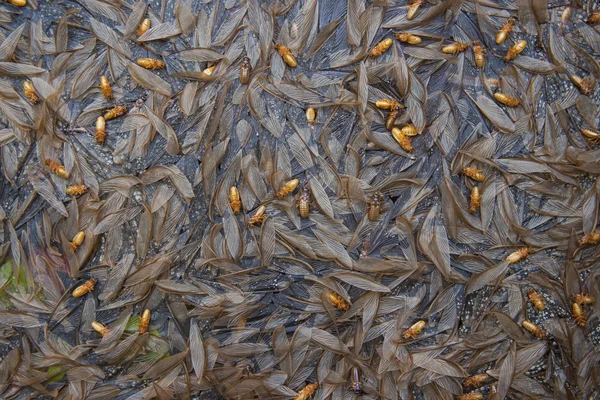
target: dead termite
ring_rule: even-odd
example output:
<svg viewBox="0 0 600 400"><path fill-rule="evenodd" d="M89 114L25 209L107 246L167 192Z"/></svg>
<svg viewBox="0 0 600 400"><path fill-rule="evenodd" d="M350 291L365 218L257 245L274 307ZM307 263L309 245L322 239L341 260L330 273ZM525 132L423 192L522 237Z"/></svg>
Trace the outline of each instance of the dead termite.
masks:
<svg viewBox="0 0 600 400"><path fill-rule="evenodd" d="M506 259L510 264L516 263L524 259L533 252L533 248L529 247L524 247L515 251L507 256Z"/></svg>
<svg viewBox="0 0 600 400"><path fill-rule="evenodd" d="M525 319L522 323L523 327L533 335L538 338L543 340L546 336L545 332L537 325Z"/></svg>
<svg viewBox="0 0 600 400"><path fill-rule="evenodd" d="M94 321L91 323L91 327L101 336L105 336L109 331L109 329L99 322Z"/></svg>
<svg viewBox="0 0 600 400"><path fill-rule="evenodd" d="M72 291L72 296L76 298L81 297L90 292L94 290L97 280L93 278L87 281L83 284L74 289L73 293Z"/></svg>
<svg viewBox="0 0 600 400"><path fill-rule="evenodd" d="M545 303L543 298L540 293L535 290L531 287L528 292L528 296L529 300L534 306L537 310L542 311L545 309Z"/></svg>
<svg viewBox="0 0 600 400"><path fill-rule="evenodd" d="M527 45L527 41L525 40L518 40L520 41L516 42L514 46L510 48L504 58L504 62L508 62L512 60L525 49Z"/></svg>
<svg viewBox="0 0 600 400"><path fill-rule="evenodd" d="M289 181L288 181L276 194L278 198L282 198L293 192L299 184L299 180L297 179L293 179Z"/></svg>
<svg viewBox="0 0 600 400"><path fill-rule="evenodd" d="M75 235L73 239L70 243L70 245L73 251L76 251L78 247L82 244L85 238L85 233L84 231L80 231Z"/></svg>
<svg viewBox="0 0 600 400"><path fill-rule="evenodd" d="M475 167L467 167L463 168L463 174L475 180L475 181L482 182L485 180L485 176L482 172L482 170L480 170Z"/></svg>
<svg viewBox="0 0 600 400"><path fill-rule="evenodd" d="M424 320L420 320L414 324L409 328L403 332L403 337L404 339L408 339L410 338L415 339L421 332L424 328L426 324Z"/></svg>
<svg viewBox="0 0 600 400"><path fill-rule="evenodd" d="M380 42L371 50L370 55L372 57L379 57L391 47L393 43L392 39L388 38L386 38Z"/></svg>
<svg viewBox="0 0 600 400"><path fill-rule="evenodd" d="M498 32L497 31L496 39L496 43L498 44L502 44L507 38L509 34L512 30L515 24L514 20L510 17Z"/></svg>
<svg viewBox="0 0 600 400"><path fill-rule="evenodd" d="M296 59L293 54L288 47L285 46L278 43L274 46L282 58L285 63L290 67L293 68L297 66L297 62Z"/></svg>
<svg viewBox="0 0 600 400"><path fill-rule="evenodd" d="M332 292L328 292L327 297L328 301L336 308L341 310L346 311L350 308L350 304L342 297L336 293Z"/></svg>

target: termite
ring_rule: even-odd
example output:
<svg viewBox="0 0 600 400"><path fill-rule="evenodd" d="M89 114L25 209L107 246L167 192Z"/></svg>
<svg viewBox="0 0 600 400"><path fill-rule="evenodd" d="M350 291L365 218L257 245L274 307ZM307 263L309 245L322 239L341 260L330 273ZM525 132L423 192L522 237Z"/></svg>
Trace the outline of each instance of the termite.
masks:
<svg viewBox="0 0 600 400"><path fill-rule="evenodd" d="M109 329L99 322L94 321L91 323L91 327L101 336L105 336L109 331Z"/></svg>
<svg viewBox="0 0 600 400"><path fill-rule="evenodd" d="M483 67L485 63L485 50L481 44L480 41L477 41L473 42L473 51L474 55L475 63L478 68L483 68Z"/></svg>
<svg viewBox="0 0 600 400"><path fill-rule="evenodd" d="M111 120L123 115L127 112L127 108L124 106L116 106L110 109L105 113L103 118L106 120Z"/></svg>
<svg viewBox="0 0 600 400"><path fill-rule="evenodd" d="M510 17L498 32L497 31L496 39L496 43L498 44L502 44L507 38L509 34L512 30L515 24L514 20Z"/></svg>
<svg viewBox="0 0 600 400"><path fill-rule="evenodd" d="M105 143L106 135L106 121L105 117L99 116L96 121L95 130L95 134L96 142L100 145L104 144Z"/></svg>
<svg viewBox="0 0 600 400"><path fill-rule="evenodd" d="M465 380L464 385L465 387L469 387L478 388L484 385L489 380L490 376L486 373L480 373L482 374L477 374L469 377Z"/></svg>
<svg viewBox="0 0 600 400"><path fill-rule="evenodd" d="M372 221L376 221L378 218L380 214L383 197L380 192L375 192L371 197L369 202L369 220Z"/></svg>
<svg viewBox="0 0 600 400"><path fill-rule="evenodd" d="M391 99L381 99L376 101L376 107L381 109L390 110L391 110L397 107L403 108L403 107L398 101Z"/></svg>
<svg viewBox="0 0 600 400"><path fill-rule="evenodd" d="M529 247L524 247L515 251L507 256L506 259L510 264L519 262L520 261L524 259L533 252L533 248Z"/></svg>
<svg viewBox="0 0 600 400"><path fill-rule="evenodd" d="M105 76L101 76L100 79L100 85L99 83L100 90L103 96L108 99L112 98L112 89L110 85L110 83L107 77Z"/></svg>
<svg viewBox="0 0 600 400"><path fill-rule="evenodd" d="M308 217L310 210L310 189L306 186L302 189L302 193L300 195L298 203L299 211L301 218L308 218Z"/></svg>
<svg viewBox="0 0 600 400"><path fill-rule="evenodd" d="M475 167L466 167L464 168L463 169L463 174L475 180L475 181L482 182L485 180L485 175L482 173L483 172Z"/></svg>
<svg viewBox="0 0 600 400"><path fill-rule="evenodd" d="M404 151L409 152L413 152L414 148L411 143L410 137L404 134L401 129L395 127L393 128L392 129L392 135L396 142L401 146Z"/></svg>
<svg viewBox="0 0 600 400"><path fill-rule="evenodd" d="M76 298L81 297L90 292L94 290L97 281L94 277L76 288L74 290L71 295Z"/></svg>
<svg viewBox="0 0 600 400"><path fill-rule="evenodd" d="M589 15L588 19L588 23L592 24L596 24L600 23L600 10L598 10ZM24 4L24 1L23 2Z"/></svg>
<svg viewBox="0 0 600 400"><path fill-rule="evenodd" d="M137 60L137 64L142 67L148 69L156 70L165 68L165 63L162 61L156 59L148 58L140 58Z"/></svg>
<svg viewBox="0 0 600 400"><path fill-rule="evenodd" d="M595 144L599 139L600 141L600 132L595 131L591 129L586 128L581 130L582 134L587 138L591 140L589 141L593 144Z"/></svg>
<svg viewBox="0 0 600 400"><path fill-rule="evenodd" d="M522 323L523 327L531 333L531 334L540 339L544 339L546 336L545 332L538 326L531 322L525 319Z"/></svg>
<svg viewBox="0 0 600 400"><path fill-rule="evenodd" d="M234 214L239 214L241 211L242 206L241 203L240 195L238 189L234 186L233 185L230 189L229 194L230 205L232 209Z"/></svg>
<svg viewBox="0 0 600 400"><path fill-rule="evenodd" d="M317 383L313 383L306 386L298 392L298 395L293 399L296 400L305 400L309 399L316 390L318 388L318 384Z"/></svg>
<svg viewBox="0 0 600 400"><path fill-rule="evenodd" d="M84 194L89 190L87 186L83 185L71 185L66 188L66 194L72 196L78 196Z"/></svg>
<svg viewBox="0 0 600 400"><path fill-rule="evenodd" d="M138 37L143 35L144 33L148 31L151 26L151 21L149 18L145 18L140 24L137 29L136 33Z"/></svg>
<svg viewBox="0 0 600 400"><path fill-rule="evenodd" d="M575 302L572 304L572 308L573 318L576 324L582 327L584 327L587 323L587 318L585 317L583 309L579 303Z"/></svg>
<svg viewBox="0 0 600 400"><path fill-rule="evenodd" d="M400 111L400 107L394 107L390 112L386 120L386 127L389 131L390 130L392 129Z"/></svg>
<svg viewBox="0 0 600 400"><path fill-rule="evenodd" d="M395 35L397 39L401 42L406 43L413 45L416 45L421 43L422 39L418 36L408 33L404 32L402 33L398 33Z"/></svg>
<svg viewBox="0 0 600 400"><path fill-rule="evenodd" d="M518 40L520 41L516 42L514 46L510 48L504 58L504 62L508 62L512 60L525 49L527 45L527 41L525 40Z"/></svg>
<svg viewBox="0 0 600 400"><path fill-rule="evenodd" d="M145 309L142 314L140 318L140 321L138 326L138 330L140 334L144 334L148 332L148 329L151 317L151 312L149 309Z"/></svg>
<svg viewBox="0 0 600 400"><path fill-rule="evenodd" d="M207 75L212 75L216 67L216 64L213 65L208 67L203 70L202 72Z"/></svg>
<svg viewBox="0 0 600 400"><path fill-rule="evenodd" d="M49 169L55 174L61 177L62 178L67 179L69 178L69 174L66 169L65 167L54 161L49 159L46 159L46 164Z"/></svg>
<svg viewBox="0 0 600 400"><path fill-rule="evenodd" d="M573 299L575 303L587 306L593 305L595 302L595 298L589 294L587 293L580 293L573 296Z"/></svg>
<svg viewBox="0 0 600 400"><path fill-rule="evenodd" d="M282 198L293 192L299 184L299 180L297 179L293 179L289 181L288 181L276 194L278 198Z"/></svg>
<svg viewBox="0 0 600 400"><path fill-rule="evenodd" d="M458 42L454 42L453 44L447 45L442 48L442 52L446 54L455 54L461 52L463 52L467 50L469 46L468 43Z"/></svg>
<svg viewBox="0 0 600 400"><path fill-rule="evenodd" d="M274 46L282 58L285 63L290 67L293 68L297 66L297 62L295 57L288 47L285 46L278 43Z"/></svg>
<svg viewBox="0 0 600 400"><path fill-rule="evenodd" d="M341 310L346 311L350 308L350 304L342 297L336 293L332 292L328 292L327 297L328 301L336 308Z"/></svg>
<svg viewBox="0 0 600 400"><path fill-rule="evenodd" d="M415 136L419 134L419 132L417 128L413 125L406 125L400 129L401 133L407 136Z"/></svg>
<svg viewBox="0 0 600 400"><path fill-rule="evenodd" d="M257 210L252 217L249 218L248 223L249 225L262 224L266 218L265 212L266 210L265 206L260 206Z"/></svg>
<svg viewBox="0 0 600 400"><path fill-rule="evenodd" d="M39 98L36 93L33 84L29 81L24 81L23 86L23 90L25 95L29 100L32 104L34 104L38 103L40 99Z"/></svg>
<svg viewBox="0 0 600 400"><path fill-rule="evenodd" d="M474 186L471 191L470 198L470 206L469 211L472 213L476 213L480 206L481 200L481 196L480 189L476 186Z"/></svg>
<svg viewBox="0 0 600 400"><path fill-rule="evenodd" d="M351 370L351 387L355 394L361 394L362 392L362 382L360 369L358 367L354 366Z"/></svg>
<svg viewBox="0 0 600 400"><path fill-rule="evenodd" d="M380 42L371 50L370 55L372 57L379 57L391 47L393 43L392 39L388 38L386 38Z"/></svg>
<svg viewBox="0 0 600 400"><path fill-rule="evenodd" d="M242 61L241 65L240 66L240 82L245 85L249 83L250 73L251 67L249 57L245 56Z"/></svg>
<svg viewBox="0 0 600 400"><path fill-rule="evenodd" d="M594 79L590 77L582 78L576 75L572 75L571 77L571 81L572 81L574 85L578 87L582 94L586 95L590 95L593 91L595 87L596 83L595 79Z"/></svg>
<svg viewBox="0 0 600 400"><path fill-rule="evenodd" d="M404 339L408 339L410 338L415 339L421 332L424 328L426 324L424 320L420 320L414 324L409 328L403 332L403 337Z"/></svg>
<svg viewBox="0 0 600 400"><path fill-rule="evenodd" d="M316 110L313 108L311 107L307 109L305 114L306 116L307 122L310 124L315 124L316 122Z"/></svg>
<svg viewBox="0 0 600 400"><path fill-rule="evenodd" d="M411 4L408 6L407 15L407 19L410 20L414 18L415 17L418 10L422 4L424 0L410 0Z"/></svg>
<svg viewBox="0 0 600 400"><path fill-rule="evenodd" d="M499 102L509 107L517 107L520 105L520 101L518 98L499 92L495 92L494 94L494 98Z"/></svg>
<svg viewBox="0 0 600 400"><path fill-rule="evenodd" d="M85 238L85 233L84 231L80 231L75 235L73 239L70 243L70 245L73 251L76 251L78 247L82 244Z"/></svg>
<svg viewBox="0 0 600 400"><path fill-rule="evenodd" d="M17 7L23 7L27 5L26 0L7 0L8 2Z"/></svg>
<svg viewBox="0 0 600 400"><path fill-rule="evenodd" d="M459 400L482 400L483 398L483 394L478 392L473 392L471 393L460 395L456 398Z"/></svg>
<svg viewBox="0 0 600 400"><path fill-rule="evenodd" d="M545 303L543 298L540 293L535 290L531 287L528 292L528 296L529 300L534 306L537 310L542 311L545 309Z"/></svg>

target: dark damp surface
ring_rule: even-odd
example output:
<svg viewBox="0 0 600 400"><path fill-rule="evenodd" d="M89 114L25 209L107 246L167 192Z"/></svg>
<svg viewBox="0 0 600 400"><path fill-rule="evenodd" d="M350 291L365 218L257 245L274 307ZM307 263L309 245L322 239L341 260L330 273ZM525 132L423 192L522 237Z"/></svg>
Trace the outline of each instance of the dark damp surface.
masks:
<svg viewBox="0 0 600 400"><path fill-rule="evenodd" d="M132 60L145 56L164 60L167 69L152 71L169 84L174 98L155 108L162 98L135 82L126 68L115 77L105 64L100 71L111 78L116 99L106 102L93 87L75 99L71 91L78 65L66 71L61 97L67 104L71 118L52 121L59 135L29 133L28 140L1 141L3 174L0 184L2 265L20 258L30 273L18 272L21 281L2 276L1 310L27 313L42 322L33 327L0 325L0 359L5 360L12 349L20 351L19 374L24 378L57 373L57 366L68 365L64 377L17 385L0 372L0 398L51 398L86 389L89 396L125 399L161 384L174 398L290 398L309 382L322 384L315 397L350 398L348 370L361 360L366 398L380 398L386 378L403 391L389 398L434 398L439 391L460 395L463 376L490 371L497 374L514 347L517 354L538 343L524 330L520 338L489 315L501 311L520 326L524 318L549 330L548 348L510 389L507 398L567 396L565 385L576 396L595 399L600 335L597 306L584 308L590 324L583 330L572 323L569 279L579 276L583 289L598 295L597 248L581 247L573 258L575 272L566 278L567 247L572 230L578 241L584 234L585 218L597 218L597 209L580 211L596 183L597 169L578 169L565 157L567 145L582 151L598 148L579 133L582 127L598 128L598 115L582 115L581 103L600 104L599 90L583 98L568 75L597 73L598 48L585 37L587 2L574 12L570 23L559 22L563 4L548 4L550 18L540 26L541 37L519 25L505 44L495 45L492 32L481 33L474 3L464 2L458 15L444 14L408 30L427 39L419 48L438 49L454 40L486 40L487 64L482 72L475 68L471 49L448 62L441 58L423 61L398 41L380 59L361 58L337 67L345 49L359 50L348 42L347 1L319 0L317 30L342 17L332 37L308 60L299 55L296 69L285 68L283 83L308 87L310 95L272 86L279 55L260 56L260 38L245 18L238 33L214 49L235 54L217 80L197 86L194 103L201 105L187 117L179 101L191 79L174 77L177 72L201 71L211 63L183 61L176 53L193 47L195 26L189 33L143 43L127 40ZM95 37L89 29L91 16L121 35L131 7L89 0L49 2L18 9L5 3L0 28L4 39L22 24L27 24L12 61L39 66L51 72L57 53L30 54L33 23L41 23L42 34L53 40L58 21L70 8L68 52ZM93 133L95 117L85 117L91 108L124 105L129 111L143 104L154 109L174 131L182 150L169 156L163 132L155 134L144 155L132 155L135 121L123 118L107 121L108 141L100 147L92 135L73 133L81 127ZM71 218L63 217L32 189L30 170L41 167L50 148L65 165L69 151L86 160L101 189L76 201L64 194L64 181L42 169ZM153 213L153 237L144 256L138 254L143 211L97 236L95 245L74 275L60 235L69 240L82 227L94 227L110 213L127 208L150 207L162 191L174 191ZM550 32L567 37L582 50L567 53L568 73L541 74L519 69L519 90L515 89L511 68L500 59L516 37L529 41L523 55L548 62ZM520 128L513 134L501 134L468 96L491 95L481 81L502 76L509 90L525 97L534 120L524 128L521 110L501 109ZM494 209L484 230L457 216L449 183L455 186L464 207L474 183L459 172L473 162L495 179ZM124 315L130 315L120 342L136 334L141 311L152 309L151 332L136 357L115 362L96 352L101 338L89 328L92 320L114 329ZM294 199L279 201L272 199L283 180L319 181L331 202L336 224L313 199L311 219L299 220ZM425 131L412 139L413 153L402 152L385 129L386 112L371 105L379 98L401 98L408 108L399 117L398 126L423 118ZM303 360L283 381L275 374L290 370L273 343L277 327L291 343L305 329L324 330L350 350L333 350L316 339L290 356ZM196 383L191 356L149 379L146 374L153 364L191 348L191 328L195 323L210 354L204 383ZM193 189L193 197L184 200L171 179L115 188L108 181L117 177L143 178L150 167L175 166ZM217 192L220 185L238 184L253 206L237 218L238 235L225 231L228 211L222 212ZM220 27L236 15L245 1L189 1L192 14L215 18L211 38L223 37ZM469 281L527 244L537 249L535 255L507 267L500 280L492 279L480 289L469 293ZM261 238L267 227L247 228L246 219L262 203L279 231L272 260L264 264ZM263 173L266 148L274 155L273 165L286 176L263 177L269 194L255 200L246 172L253 166ZM381 10L383 25L370 34L365 50L402 29L390 28L406 10L404 1ZM432 234L448 239L444 250L452 276L444 276L427 252L436 245L421 232L433 209ZM283 26L294 36L294 20L307 2L296 2L285 12L273 16L275 43ZM177 1L150 1L153 23L176 21ZM550 177L537 169L523 172L499 160L544 160L561 170ZM261 83L247 90L237 79L238 63L248 53ZM432 358L456 367L448 375L416 365L411 376L411 359L428 352ZM131 283L133 274L160 257L169 257L170 266L143 282ZM518 16L517 4L505 0L489 11L497 29L508 15ZM368 72L369 106L361 113L357 95L361 61ZM368 198L377 189L386 196L378 221L367 222ZM400 72L377 66L400 60L411 69L411 88L398 84ZM353 303L349 311L334 311L322 295L331 289ZM86 348L76 362L50 362L50 355L79 345ZM369 271L380 259L411 261L412 273L396 265L393 270ZM93 293L74 300L69 293L92 276L99 280ZM402 341L402 332L422 318L428 323L416 340ZM547 309L539 312L526 300L529 287L540 290ZM349 271L390 290L346 281L332 276ZM76 376L75 364L98 375L85 387ZM267 381L265 387L233 397L232 389ZM116 57L99 39L89 55ZM1 76L21 97L23 77ZM304 108L317 105L317 125L307 125ZM128 259L132 266L116 285L114 271ZM224 155L214 162L208 155L228 139ZM397 346L391 367L381 360L390 346ZM215 350L238 344L242 347L218 358ZM231 254L234 238L244 245L243 256ZM0 130L15 126L3 109ZM129 282L108 300L101 298L128 278ZM551 187L550 196L531 189L545 184ZM257 2L267 9L292 2ZM352 185L364 193L355 197L346 194ZM438 127L445 114L454 116L447 125ZM40 108L35 108L32 123L43 117ZM325 103L340 103L321 107L303 96ZM191 138L197 130L205 133L201 141ZM241 170L231 183L227 171ZM245 356L250 346L266 348ZM88 175L79 173L81 183L90 184ZM82 168L73 160L68 169L75 171ZM487 384L480 391L486 397L492 389ZM330 169L346 180L340 185ZM479 345L494 336L497 343ZM357 351L354 340L366 340ZM554 125L559 134L545 134ZM476 148L486 137L490 144ZM592 356L585 365L584 350ZM254 100L248 91L261 92Z"/></svg>

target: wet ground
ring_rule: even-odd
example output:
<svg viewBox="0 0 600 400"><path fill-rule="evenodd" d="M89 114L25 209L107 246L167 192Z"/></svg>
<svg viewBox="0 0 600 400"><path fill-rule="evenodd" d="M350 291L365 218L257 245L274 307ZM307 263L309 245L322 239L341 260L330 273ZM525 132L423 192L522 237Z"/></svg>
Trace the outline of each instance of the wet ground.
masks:
<svg viewBox="0 0 600 400"><path fill-rule="evenodd" d="M138 3L84 0L0 5L0 206L0 398L138 399L304 399L452 399L599 398L600 352L598 244L598 129L600 33L591 18L596 5L528 1L474 2L451 0L413 5L417 16L407 20L410 4L361 1L158 1ZM106 141L100 144L97 121L115 106L124 106L122 115L106 121ZM398 101L398 116L394 121L378 100ZM496 43L496 34L513 19L515 24L504 43ZM506 62L503 56L523 39L525 50ZM422 38L411 45L395 38L402 31ZM519 103L513 108L493 97L501 92ZM478 67L474 43L483 45L485 62ZM240 81L245 56L250 66L248 83ZM386 38L392 43L377 56L371 53ZM100 88L100 76L107 76L112 95ZM461 53L444 48L456 42L466 43ZM140 321L143 310L151 311L148 328ZM240 211L230 193L233 186L239 191ZM72 185L85 185L76 196L67 194ZM157 69L147 69L141 58L151 58ZM147 17L150 30L136 32ZM315 122L306 119L310 107L316 112ZM86 233L82 243L73 243L78 232ZM476 385L467 378L486 373Z"/></svg>

